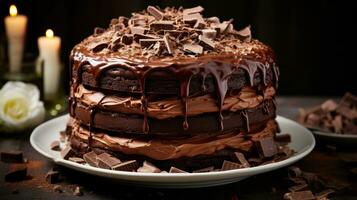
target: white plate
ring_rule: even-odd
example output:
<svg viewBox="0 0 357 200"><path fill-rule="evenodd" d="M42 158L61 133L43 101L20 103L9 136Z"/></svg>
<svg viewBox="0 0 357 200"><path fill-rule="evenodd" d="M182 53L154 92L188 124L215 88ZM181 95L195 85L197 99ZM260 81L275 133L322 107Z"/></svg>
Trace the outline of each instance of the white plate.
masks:
<svg viewBox="0 0 357 200"><path fill-rule="evenodd" d="M278 162L255 167L218 172L196 173L145 173L133 172L115 171L93 167L88 165L83 165L62 159L59 152L51 150L50 147L51 142L58 139L60 131L64 130L69 116L65 115L46 122L37 127L33 132L30 139L31 145L40 153L58 164L83 172L95 175L117 179L123 183L133 184L137 185L153 187L180 188L213 186L226 184L239 181L248 177L277 169L291 164L301 159L312 151L315 145L315 140L311 132L294 121L278 116L277 119L281 127L282 133L288 133L291 135L292 141L289 146L297 152L291 157L285 160Z"/></svg>

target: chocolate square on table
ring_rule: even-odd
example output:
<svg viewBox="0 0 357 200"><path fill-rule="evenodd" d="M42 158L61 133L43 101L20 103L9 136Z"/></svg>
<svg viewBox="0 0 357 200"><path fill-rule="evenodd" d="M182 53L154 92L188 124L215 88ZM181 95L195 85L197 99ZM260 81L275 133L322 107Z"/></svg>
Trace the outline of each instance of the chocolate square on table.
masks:
<svg viewBox="0 0 357 200"><path fill-rule="evenodd" d="M121 161L115 157L107 153L103 153L97 156L98 163L98 167L107 169L111 169L112 167L121 163Z"/></svg>
<svg viewBox="0 0 357 200"><path fill-rule="evenodd" d="M24 162L23 153L22 151L18 151L12 150L10 151L2 151L0 154L1 160L2 162L11 163L22 163Z"/></svg>

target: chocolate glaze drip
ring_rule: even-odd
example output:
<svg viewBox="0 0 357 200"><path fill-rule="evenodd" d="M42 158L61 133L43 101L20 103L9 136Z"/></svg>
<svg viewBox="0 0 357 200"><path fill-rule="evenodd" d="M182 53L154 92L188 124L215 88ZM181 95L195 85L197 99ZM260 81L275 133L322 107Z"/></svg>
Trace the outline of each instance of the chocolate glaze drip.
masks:
<svg viewBox="0 0 357 200"><path fill-rule="evenodd" d="M241 113L245 120L246 127L246 131L247 133L250 132L249 117L247 111L248 110L242 110Z"/></svg>
<svg viewBox="0 0 357 200"><path fill-rule="evenodd" d="M265 59L250 58L235 54L206 55L195 58L181 58L183 59L173 58L167 59L167 57L159 58L154 61L149 61L146 59L120 58L109 54L101 55L96 55L80 45L77 45L73 50L70 58L73 62L73 69L76 73L72 73L72 80L73 90L76 91L78 86L81 81L81 68L85 65L91 66L88 72L92 74L97 85L104 71L114 68L125 68L132 71L140 82L142 92L141 97L144 114L143 133L149 133L149 127L147 113L147 107L148 99L145 93L145 83L148 76L153 72L157 70L165 70L171 72L180 82L180 96L183 104L185 116L184 115L183 129L186 130L189 126L187 119L187 101L190 89L190 81L193 76L198 74L203 77L202 86L204 91L205 85L205 77L210 73L214 78L216 83L217 99L217 104L219 108L218 120L220 124L220 129L224 131L222 110L223 104L228 88L227 84L229 76L241 67L247 71L251 87L254 85L254 76L259 66L263 75L265 85L266 83L266 68L272 65L274 68L274 74L277 86L279 71L271 58L272 52L268 51L260 52L260 54L269 54L264 56ZM243 111L243 115L246 119L247 123L247 130L249 133L249 121L247 113ZM93 116L94 119L95 110Z"/></svg>
<svg viewBox="0 0 357 200"><path fill-rule="evenodd" d="M91 148L92 134L93 131L92 131L94 124L95 115L98 111L98 105L100 105L105 98L105 96L103 96L98 103L99 104L91 105L87 108L89 108L89 119L88 128L89 132L88 143L88 148Z"/></svg>

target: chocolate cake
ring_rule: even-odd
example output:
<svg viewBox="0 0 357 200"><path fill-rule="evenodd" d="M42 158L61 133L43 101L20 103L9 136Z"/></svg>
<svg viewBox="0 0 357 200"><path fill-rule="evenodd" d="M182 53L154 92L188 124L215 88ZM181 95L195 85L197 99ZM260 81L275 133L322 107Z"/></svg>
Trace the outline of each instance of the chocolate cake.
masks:
<svg viewBox="0 0 357 200"><path fill-rule="evenodd" d="M73 48L70 57L70 67L71 75L69 104L71 118L67 127L68 142L76 155L82 156L90 165L119 170L136 171L151 171L149 169L159 169L174 172L199 170L203 168L238 168L266 162L287 153L275 140L275 134L279 129L275 120L276 114L275 96L278 83L279 72L272 49L257 40L251 38L250 26L238 31L233 28L233 20L222 21L216 17L203 18L202 14L204 9L200 6L188 9L178 8L161 8L149 6L146 10L132 14L131 18L121 17L113 19L107 29L95 28L94 33Z"/></svg>

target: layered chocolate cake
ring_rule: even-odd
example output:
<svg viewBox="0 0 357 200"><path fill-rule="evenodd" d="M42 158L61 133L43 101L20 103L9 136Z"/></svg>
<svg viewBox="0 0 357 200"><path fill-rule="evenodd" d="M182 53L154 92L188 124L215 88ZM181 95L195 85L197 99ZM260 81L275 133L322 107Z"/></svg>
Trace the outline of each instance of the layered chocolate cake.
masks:
<svg viewBox="0 0 357 200"><path fill-rule="evenodd" d="M146 10L132 14L131 18L121 17L113 19L107 29L96 28L94 34L84 40L73 48L70 58L71 81L69 102L71 118L67 127L68 141L74 155L83 157L90 165L118 170L149 172L157 172L164 170L173 172L210 170L240 168L274 161L274 159L283 159L291 153L277 143L275 135L279 129L275 120L276 114L275 96L278 83L279 72L272 49L257 40L251 38L250 26L239 31L235 30L231 20L221 22L217 17L202 17L203 10L200 6L188 9L178 8L160 8L149 6Z"/></svg>

